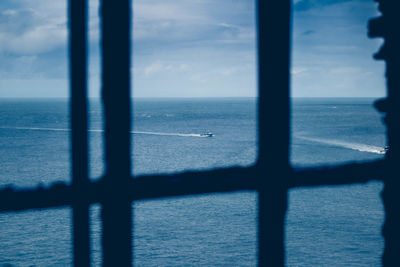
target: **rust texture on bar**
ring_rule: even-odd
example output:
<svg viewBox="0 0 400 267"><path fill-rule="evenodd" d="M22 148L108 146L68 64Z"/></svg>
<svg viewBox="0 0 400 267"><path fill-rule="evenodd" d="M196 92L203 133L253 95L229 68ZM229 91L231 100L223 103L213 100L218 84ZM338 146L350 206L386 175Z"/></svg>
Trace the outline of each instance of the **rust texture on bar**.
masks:
<svg viewBox="0 0 400 267"><path fill-rule="evenodd" d="M73 214L73 240L74 262L74 266L90 266L90 260L89 214L88 205L86 199L88 180L88 154L87 131L87 25L87 0L69 0L69 25L70 33L69 37L70 53L70 105L72 158L72 184L75 193L72 200Z"/></svg>
<svg viewBox="0 0 400 267"><path fill-rule="evenodd" d="M129 199L129 187L131 176L130 131L131 127L130 112L131 97L130 92L130 65L131 61L130 46L131 12L131 0L114 1L110 0L102 0L101 4L102 54L102 95L104 110L105 132L105 153L106 173L103 181L106 185L108 191L104 191L105 196L102 203L102 213L103 231L102 242L104 266L115 266L118 262L118 266L131 266L132 262L132 205Z"/></svg>

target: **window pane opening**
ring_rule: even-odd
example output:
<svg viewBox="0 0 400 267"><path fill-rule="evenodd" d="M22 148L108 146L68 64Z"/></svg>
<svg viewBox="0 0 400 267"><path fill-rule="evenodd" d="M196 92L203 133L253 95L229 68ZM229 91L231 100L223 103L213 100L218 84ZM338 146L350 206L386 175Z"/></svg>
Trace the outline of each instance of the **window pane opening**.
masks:
<svg viewBox="0 0 400 267"><path fill-rule="evenodd" d="M373 106L375 100L385 96L385 68L383 61L377 61L372 58L373 54L379 50L382 40L368 38L367 33L368 20L378 15L377 6L374 2L355 1L331 4L333 3L316 2L312 5L306 5L304 1L295 1L293 11L292 56L292 138L291 161L295 166L314 165L383 158L386 151L386 144L385 127L382 120L382 115L377 112Z"/></svg>
<svg viewBox="0 0 400 267"><path fill-rule="evenodd" d="M48 185L56 181L70 181L69 143L68 90L68 57L67 34L68 30L67 21L67 1L58 1L52 2L40 0L35 2L17 1L1 2L0 51L0 162L1 185L12 184L18 186L34 186L38 184Z"/></svg>
<svg viewBox="0 0 400 267"><path fill-rule="evenodd" d="M326 165L339 165L347 162L383 159L387 150L386 131L382 115L375 110L373 102L386 96L385 67L384 62L373 60L373 54L377 52L382 44L382 40L369 39L367 35L368 20L379 15L376 3L361 1L333 2L314 1L293 1L293 17L291 77L291 150L290 161L294 167L308 167ZM289 190L288 211L285 224L285 244L286 262L287 266L308 265L329 265L340 266L367 265L380 266L384 243L381 233L384 217L383 204L379 196L383 188L383 183L374 181L363 185L337 186L326 186L314 188L299 188ZM320 177L322 185L325 177Z"/></svg>
<svg viewBox="0 0 400 267"><path fill-rule="evenodd" d="M87 76L88 84L88 134L89 156L89 177L93 180L97 180L104 175L104 146L103 139L104 135L103 130L103 107L101 99L101 49L100 40L101 36L100 31L100 1L96 0L88 0L88 20L87 25L88 29L88 78Z"/></svg>
<svg viewBox="0 0 400 267"><path fill-rule="evenodd" d="M202 1L191 2L185 1L133 1L133 45L132 56L133 62L132 75L133 95L135 99L133 105L133 174L174 172L191 169L204 169L237 165L247 166L253 164L256 159L256 52L255 5L254 1L220 1L216 2Z"/></svg>

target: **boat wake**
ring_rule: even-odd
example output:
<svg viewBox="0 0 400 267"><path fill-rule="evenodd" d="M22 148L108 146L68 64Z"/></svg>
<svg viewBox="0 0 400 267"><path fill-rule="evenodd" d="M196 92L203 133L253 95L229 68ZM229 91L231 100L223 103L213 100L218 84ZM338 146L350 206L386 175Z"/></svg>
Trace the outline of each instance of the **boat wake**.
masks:
<svg viewBox="0 0 400 267"><path fill-rule="evenodd" d="M46 128L30 127L0 127L2 129L10 129L25 130L29 130L46 131L58 131L69 132L70 130L71 129L55 128Z"/></svg>
<svg viewBox="0 0 400 267"><path fill-rule="evenodd" d="M192 133L188 134L180 133L176 133L156 132L134 131L131 131L130 133L134 134L153 135L172 136L193 137L208 137L201 134ZM29 127L0 127L2 129L9 129L26 130L47 131L54 131L69 132L72 130L65 128L49 128ZM103 132L103 130L91 129L89 129L88 132Z"/></svg>
<svg viewBox="0 0 400 267"><path fill-rule="evenodd" d="M348 142L339 140L316 138L300 136L295 136L298 138L305 140L319 143L334 146L350 149L362 152L365 152L379 154L386 154L385 147L384 147L368 145L357 143Z"/></svg>
<svg viewBox="0 0 400 267"><path fill-rule="evenodd" d="M172 136L192 137L207 137L200 134L190 133L192 134L175 133L157 132L151 132L135 131L131 131L131 133L136 134L154 135Z"/></svg>

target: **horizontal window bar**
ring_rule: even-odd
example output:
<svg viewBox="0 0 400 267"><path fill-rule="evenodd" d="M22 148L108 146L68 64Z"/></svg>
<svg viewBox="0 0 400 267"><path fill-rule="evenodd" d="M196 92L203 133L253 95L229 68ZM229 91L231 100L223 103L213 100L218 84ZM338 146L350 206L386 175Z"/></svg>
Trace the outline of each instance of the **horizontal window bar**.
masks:
<svg viewBox="0 0 400 267"><path fill-rule="evenodd" d="M374 180L380 180L384 181L386 176L388 175L388 161L383 159L369 162L356 163L352 163L340 165L303 168L295 168L293 174L288 182L288 188L298 187L315 186L344 185L358 183L365 183Z"/></svg>
<svg viewBox="0 0 400 267"><path fill-rule="evenodd" d="M132 178L131 182L130 195L130 200L135 200L210 193L227 192L258 189L257 176L266 174L260 173L258 165L251 167L237 167L198 172L187 172L169 175L149 175ZM287 188L310 186L340 185L358 183L364 183L373 180L384 180L389 174L386 159L364 163L353 163L337 166L314 168L295 169L287 183ZM11 187L0 189L0 212L47 208L71 205L76 195L72 187L62 183L57 183L48 188L41 187L28 189L16 190ZM100 203L113 196L106 194L109 190L107 184L101 182L89 183L86 198L88 203ZM276 175L272 172L271 176Z"/></svg>

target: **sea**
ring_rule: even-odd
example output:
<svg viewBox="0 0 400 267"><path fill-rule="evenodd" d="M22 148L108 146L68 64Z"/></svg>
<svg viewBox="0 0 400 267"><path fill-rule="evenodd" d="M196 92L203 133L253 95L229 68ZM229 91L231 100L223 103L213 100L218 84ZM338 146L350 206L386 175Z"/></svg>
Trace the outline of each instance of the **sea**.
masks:
<svg viewBox="0 0 400 267"><path fill-rule="evenodd" d="M137 176L155 173L168 173L234 166L251 166L257 159L257 102L255 98L140 98L133 101L132 156L132 175ZM134 262L136 266L257 266L257 193L246 191L137 201L133 205L133 236ZM373 181L365 184L290 189L288 196L288 209L285 220L285 266L380 266L384 243L381 233L384 217L383 204L380 195L383 189L382 182ZM18 188L50 185L58 181L71 183L69 112L67 99L0 99L0 186L13 185ZM384 158L385 130L381 115L373 107L374 98L296 98L291 100L291 141L290 160L293 167L311 167ZM72 213L69 207L0 213L0 266L72 266ZM97 181L104 173L104 164L102 107L98 99L91 99L89 103L90 178ZM101 266L101 236L100 205L90 206L91 258L92 266ZM214 133L214 137L204 137L200 135L209 130Z"/></svg>

